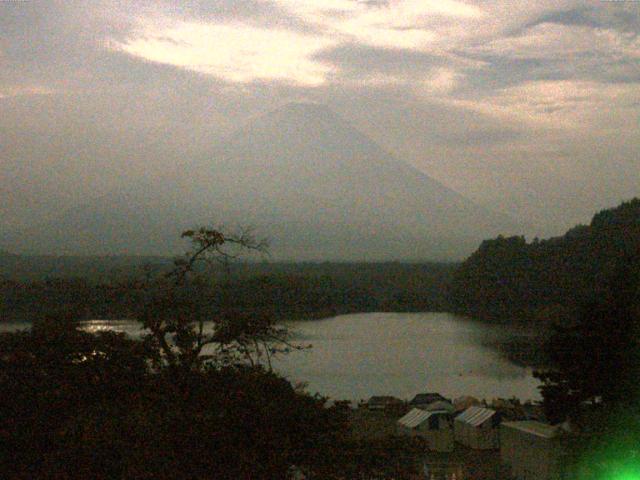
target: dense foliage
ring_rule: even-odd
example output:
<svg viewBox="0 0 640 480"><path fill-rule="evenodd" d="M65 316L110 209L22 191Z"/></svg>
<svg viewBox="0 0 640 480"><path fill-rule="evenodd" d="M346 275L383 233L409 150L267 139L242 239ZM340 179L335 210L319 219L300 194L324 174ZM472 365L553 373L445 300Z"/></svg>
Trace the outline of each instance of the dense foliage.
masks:
<svg viewBox="0 0 640 480"><path fill-rule="evenodd" d="M605 281L619 266L622 261L631 263L630 268L636 272L640 267L640 199L635 199L609 210L605 210L595 215L589 226L577 226L561 237L527 243L523 237L501 237L483 242L477 251L468 258L455 273L450 292L451 307L456 311L487 320L508 322L519 320L540 321L574 317L580 305L602 295Z"/></svg>
<svg viewBox="0 0 640 480"><path fill-rule="evenodd" d="M634 409L640 398L638 384L640 372L640 283L638 273L631 271L631 264L627 261L606 283L606 287L600 296L582 305L577 316L573 321L554 325L552 334L546 346L550 367L536 374L544 383L541 390L549 419L555 423L571 418L576 421L586 408L592 417L593 410Z"/></svg>
<svg viewBox="0 0 640 480"><path fill-rule="evenodd" d="M331 464L330 459L318 456L318 449L336 442L335 437L343 431L341 416L324 406L324 400L296 391L289 382L261 368L240 365L194 370L167 368L151 370L143 344L111 332L92 334L77 330L71 322L35 326L31 331L0 335L0 443L2 450L0 476L7 479L56 478L203 478L249 478L282 479L293 464L310 469L318 462Z"/></svg>
<svg viewBox="0 0 640 480"><path fill-rule="evenodd" d="M607 478L635 478L640 471L640 460L637 447L640 443L640 389L638 385L640 374L640 277L631 260L622 258L619 267L612 277L605 280L600 295L581 306L575 320L555 325L546 347L549 366L535 375L543 381L541 390L548 419L553 423L568 421L569 430L574 434L570 456L567 460L576 470L576 478L585 480Z"/></svg>

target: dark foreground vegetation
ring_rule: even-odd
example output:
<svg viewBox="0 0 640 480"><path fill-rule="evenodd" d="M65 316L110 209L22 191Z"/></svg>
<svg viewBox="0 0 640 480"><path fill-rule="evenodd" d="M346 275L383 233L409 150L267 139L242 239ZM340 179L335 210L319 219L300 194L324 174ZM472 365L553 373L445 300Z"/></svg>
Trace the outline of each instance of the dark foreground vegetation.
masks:
<svg viewBox="0 0 640 480"><path fill-rule="evenodd" d="M340 426L338 413L324 408L322 400L297 392L288 382L265 370L237 365L221 367L208 366L196 370L165 368L151 371L143 345L113 333L90 334L78 331L70 323L36 325L31 332L3 336L1 340L0 409L3 413L0 423L0 442L3 450L1 476L6 479L61 478L212 478L285 478L290 465L321 467L315 453L318 446L329 456Z"/></svg>
<svg viewBox="0 0 640 480"><path fill-rule="evenodd" d="M608 278L603 278L599 295L581 304L575 317L568 321L554 325L545 346L548 367L534 374L543 382L541 389L546 414L551 423L566 422L569 431L576 435L570 458L578 474L574 477L580 480L611 478L637 478L640 474L640 387L638 383L640 376L640 275L633 261L621 262Z"/></svg>

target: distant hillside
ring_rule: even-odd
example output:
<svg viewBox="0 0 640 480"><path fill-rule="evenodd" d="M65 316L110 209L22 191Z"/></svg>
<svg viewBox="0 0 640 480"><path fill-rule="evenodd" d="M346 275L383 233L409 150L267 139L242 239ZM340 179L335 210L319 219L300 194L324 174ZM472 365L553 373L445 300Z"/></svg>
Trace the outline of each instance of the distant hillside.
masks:
<svg viewBox="0 0 640 480"><path fill-rule="evenodd" d="M235 209L235 216L259 227L272 241L272 253L279 258L321 261L447 260L464 258L481 238L499 233L517 232L518 228L511 219L479 206L387 152L373 140L355 129L351 124L322 105L293 103L252 121L217 149L197 170L200 174L191 185L194 193L208 189L223 213Z"/></svg>
<svg viewBox="0 0 640 480"><path fill-rule="evenodd" d="M104 282L139 274L142 267L146 265L158 266L171 264L171 258L132 256L64 256L42 255L36 256L18 255L0 251L0 280L5 279L13 281L37 281L54 278L61 279L82 278L92 282Z"/></svg>
<svg viewBox="0 0 640 480"><path fill-rule="evenodd" d="M456 270L450 292L452 308L458 312L485 319L509 322L518 319L550 320L554 316L568 313L582 302L604 293L610 278L623 263L629 264L632 269L640 269L640 199L636 198L612 209L602 211L595 215L588 226L576 226L561 237L527 243L523 237L501 237L486 241Z"/></svg>

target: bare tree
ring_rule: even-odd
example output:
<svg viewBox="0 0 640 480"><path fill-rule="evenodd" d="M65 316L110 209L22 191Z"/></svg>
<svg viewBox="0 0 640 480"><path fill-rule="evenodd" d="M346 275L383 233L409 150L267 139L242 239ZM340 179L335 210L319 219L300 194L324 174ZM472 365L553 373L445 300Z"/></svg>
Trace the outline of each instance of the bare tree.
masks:
<svg viewBox="0 0 640 480"><path fill-rule="evenodd" d="M214 278L212 265L222 266L228 273L230 262L242 255L253 252L268 254L268 243L256 237L250 229L244 229L235 234L224 233L220 230L204 227L183 232L182 237L190 239L192 247L184 256L176 259L171 270L145 282L145 300L138 316L144 328L150 332L144 339L154 352L157 365L165 364L188 369L197 369L208 363L228 364L247 362L253 365L264 361L270 369L273 355L305 347L290 342L288 329L278 325L272 316L230 312L219 301L215 294L219 285Z"/></svg>

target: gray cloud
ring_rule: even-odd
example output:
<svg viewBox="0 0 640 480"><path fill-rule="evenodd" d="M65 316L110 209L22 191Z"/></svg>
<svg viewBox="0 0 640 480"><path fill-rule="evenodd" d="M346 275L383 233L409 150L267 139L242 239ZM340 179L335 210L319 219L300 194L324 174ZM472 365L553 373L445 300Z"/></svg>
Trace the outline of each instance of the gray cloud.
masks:
<svg viewBox="0 0 640 480"><path fill-rule="evenodd" d="M310 100L327 104L398 156L477 201L533 219L555 233L577 221L586 221L590 212L637 193L640 137L633 129L640 107L634 88L640 81L638 41L640 9L633 3L599 2L576 8L561 8L553 1L548 8L519 7L518 22L506 19L511 12L497 10L496 27L487 18L455 21L433 14L420 26L434 30L434 40L414 48L373 46L355 35L337 34L325 25L320 26L277 1L240 0L177 2L137 2L135 11L121 1L0 2L0 159L3 169L0 187L5 202L0 208L0 226L48 216L53 206L75 204L87 195L103 194L142 182L156 186L172 180L193 158L206 159L214 145L249 119L293 100ZM312 55L311 60L332 68L324 83L311 87L264 80L236 83L166 63L148 61L109 47L109 42L124 42L132 36L142 21L159 22L163 19L203 23L243 24L324 36L335 44ZM432 87L440 72L451 86ZM386 1L363 1L374 10L388 5ZM493 8L493 2L481 2L479 8Z"/></svg>
<svg viewBox="0 0 640 480"><path fill-rule="evenodd" d="M486 94L496 90L519 85L526 82L537 81L576 80L589 80L606 83L640 83L640 67L635 59L622 59L614 57L604 57L594 54L585 54L574 57L570 60L530 58L512 58L495 55L485 55L471 56L470 58L486 62L486 67L478 70L468 76L466 84L469 94Z"/></svg>
<svg viewBox="0 0 640 480"><path fill-rule="evenodd" d="M344 73L363 73L370 74L374 73L407 74L418 76L434 68L462 64L464 60L455 58L451 55L444 56L431 53L406 49L377 47L352 43L348 43L331 48L314 55L314 59L330 63L336 66Z"/></svg>
<svg viewBox="0 0 640 480"><path fill-rule="evenodd" d="M592 8L584 5L577 8L553 11L545 13L534 20L518 28L517 32L513 33L520 33L532 27L545 23L555 23L563 25L567 25L597 27L603 26L602 22L594 17Z"/></svg>
<svg viewBox="0 0 640 480"><path fill-rule="evenodd" d="M624 2L608 2L614 5L606 5L606 2L599 2L598 6L590 5L583 5L576 8L552 11L544 14L532 21L527 23L520 28L519 31L544 23L553 23L570 26L585 26L595 28L613 28L621 31L638 33L640 30L640 10L634 5L629 5Z"/></svg>
<svg viewBox="0 0 640 480"><path fill-rule="evenodd" d="M245 22L261 26L285 28L307 33L311 33L319 31L317 26L305 21L276 2L263 0L195 0L178 3L167 0L155 3L160 6L160 10L169 13L173 16L188 20L202 21Z"/></svg>
<svg viewBox="0 0 640 480"><path fill-rule="evenodd" d="M550 11L483 45L457 49L455 54L487 63L487 68L477 70L469 79L469 84L481 91L503 88L531 81L554 80L585 80L606 83L640 83L640 35L640 8L629 13L629 8L621 5L618 9L597 8L586 6L568 10Z"/></svg>

